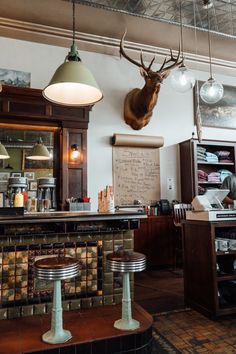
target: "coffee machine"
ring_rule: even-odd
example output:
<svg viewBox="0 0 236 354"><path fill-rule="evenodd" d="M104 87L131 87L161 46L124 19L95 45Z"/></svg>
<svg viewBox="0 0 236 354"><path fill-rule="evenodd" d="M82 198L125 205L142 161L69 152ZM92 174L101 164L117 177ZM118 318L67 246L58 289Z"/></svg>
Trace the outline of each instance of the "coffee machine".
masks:
<svg viewBox="0 0 236 354"><path fill-rule="evenodd" d="M56 196L56 178L50 177L39 177L41 178L37 178L37 189L38 207L38 211L44 211L48 210L52 211L57 209Z"/></svg>
<svg viewBox="0 0 236 354"><path fill-rule="evenodd" d="M10 207L13 207L15 197L16 193L22 192L26 192L27 190L28 184L27 177L9 177L8 180L7 194L9 199L9 203Z"/></svg>

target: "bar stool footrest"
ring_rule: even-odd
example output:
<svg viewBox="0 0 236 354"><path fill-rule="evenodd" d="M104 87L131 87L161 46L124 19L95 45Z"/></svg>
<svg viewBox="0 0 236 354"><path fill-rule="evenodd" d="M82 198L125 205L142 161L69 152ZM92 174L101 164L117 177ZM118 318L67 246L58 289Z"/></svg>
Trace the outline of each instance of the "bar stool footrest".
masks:
<svg viewBox="0 0 236 354"><path fill-rule="evenodd" d="M48 331L42 335L42 340L46 343L53 344L57 344L64 343L71 339L72 337L71 332L67 330L63 330L59 332L61 333L56 333L53 331L50 330Z"/></svg>
<svg viewBox="0 0 236 354"><path fill-rule="evenodd" d="M140 322L134 319L127 320L123 319L119 319L114 322L114 327L120 330L134 330L139 328L140 326Z"/></svg>

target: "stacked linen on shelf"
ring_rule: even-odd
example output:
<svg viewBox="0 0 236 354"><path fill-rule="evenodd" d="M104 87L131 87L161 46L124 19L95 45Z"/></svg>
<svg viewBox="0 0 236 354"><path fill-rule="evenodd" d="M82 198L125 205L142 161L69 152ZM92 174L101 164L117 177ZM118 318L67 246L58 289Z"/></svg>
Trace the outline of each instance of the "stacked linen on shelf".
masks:
<svg viewBox="0 0 236 354"><path fill-rule="evenodd" d="M197 159L198 161L202 161L206 162L207 161L206 158L206 148L199 146L197 146Z"/></svg>
<svg viewBox="0 0 236 354"><path fill-rule="evenodd" d="M220 177L222 183L226 177L232 175L232 172L226 169L222 169L218 171L220 173Z"/></svg>
<svg viewBox="0 0 236 354"><path fill-rule="evenodd" d="M207 182L208 180L208 175L205 171L201 170L198 170L198 182Z"/></svg>
<svg viewBox="0 0 236 354"><path fill-rule="evenodd" d="M230 155L230 152L228 151L222 150L220 151L216 151L215 153L218 158L219 162L224 163L232 163L233 161Z"/></svg>
<svg viewBox="0 0 236 354"><path fill-rule="evenodd" d="M218 163L219 161L218 157L215 153L207 152L206 153L206 161L209 162L214 163Z"/></svg>
<svg viewBox="0 0 236 354"><path fill-rule="evenodd" d="M212 172L208 174L208 182L219 183L221 182L221 173L219 172Z"/></svg>

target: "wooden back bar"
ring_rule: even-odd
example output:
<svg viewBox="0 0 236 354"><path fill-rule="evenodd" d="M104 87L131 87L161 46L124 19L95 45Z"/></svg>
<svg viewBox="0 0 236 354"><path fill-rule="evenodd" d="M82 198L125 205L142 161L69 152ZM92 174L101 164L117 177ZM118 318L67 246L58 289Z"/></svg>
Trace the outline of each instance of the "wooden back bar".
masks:
<svg viewBox="0 0 236 354"><path fill-rule="evenodd" d="M57 197L59 210L65 210L65 199L72 197L81 197L87 195L87 132L89 120L89 111L92 107L69 107L55 104L48 101L42 96L42 91L38 89L4 86L0 96L0 127L4 128L44 130L49 130L54 131L54 176L57 182ZM69 154L71 144L78 144L79 148L82 153L82 157L78 163L70 161Z"/></svg>

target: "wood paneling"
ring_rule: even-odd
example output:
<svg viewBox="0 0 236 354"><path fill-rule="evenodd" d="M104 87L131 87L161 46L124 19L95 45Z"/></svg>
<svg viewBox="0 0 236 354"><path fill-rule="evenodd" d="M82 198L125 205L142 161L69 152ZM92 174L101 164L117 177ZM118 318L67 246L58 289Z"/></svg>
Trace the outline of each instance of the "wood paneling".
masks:
<svg viewBox="0 0 236 354"><path fill-rule="evenodd" d="M35 89L4 86L0 96L0 123L8 127L14 126L24 130L27 126L45 129L53 129L54 133L54 173L57 183L57 197L59 209L65 209L65 200L73 196L78 197L87 195L87 131L89 120L89 111L92 107L67 107L54 104L46 100L42 95L42 91ZM75 143L79 145L82 158L77 162L72 162L69 158L70 146Z"/></svg>

